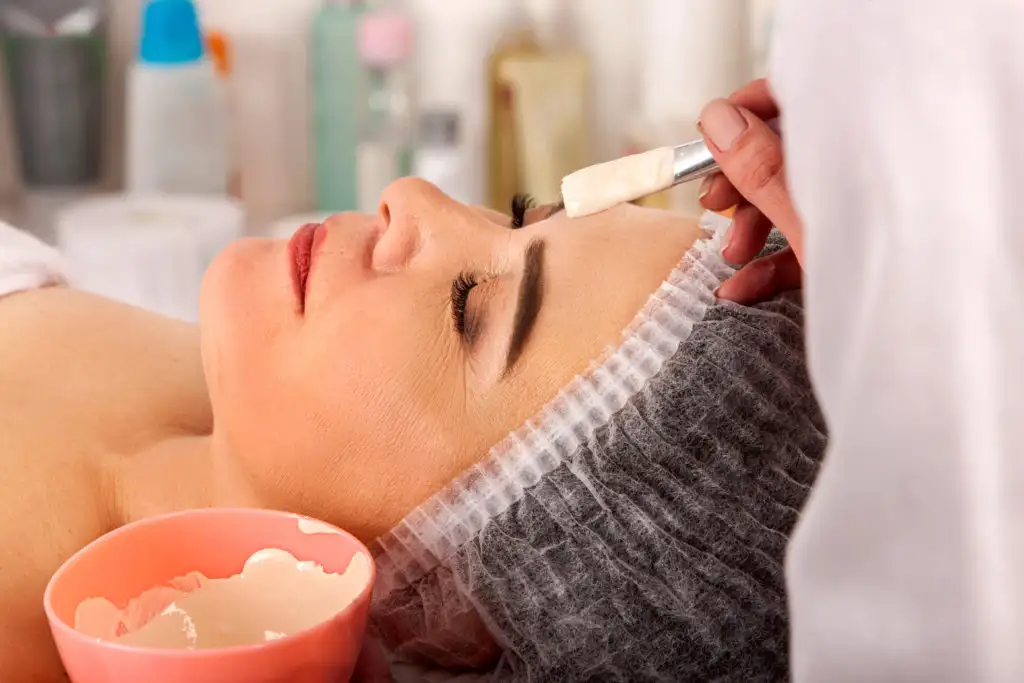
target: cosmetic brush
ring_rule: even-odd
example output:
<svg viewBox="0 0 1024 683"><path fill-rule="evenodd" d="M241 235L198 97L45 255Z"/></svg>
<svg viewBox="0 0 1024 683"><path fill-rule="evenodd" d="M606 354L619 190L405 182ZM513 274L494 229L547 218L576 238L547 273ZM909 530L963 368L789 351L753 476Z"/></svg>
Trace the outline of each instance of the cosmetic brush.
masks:
<svg viewBox="0 0 1024 683"><path fill-rule="evenodd" d="M581 169L563 178L561 186L563 200L567 215L572 218L587 216L667 189L671 187L703 178L719 168L703 139L672 147L663 147Z"/></svg>

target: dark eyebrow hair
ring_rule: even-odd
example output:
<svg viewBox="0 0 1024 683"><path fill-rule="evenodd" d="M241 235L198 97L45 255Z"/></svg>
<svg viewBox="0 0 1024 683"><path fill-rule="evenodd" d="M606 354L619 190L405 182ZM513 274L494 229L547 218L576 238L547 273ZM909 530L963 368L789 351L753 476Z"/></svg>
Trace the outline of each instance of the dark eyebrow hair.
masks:
<svg viewBox="0 0 1024 683"><path fill-rule="evenodd" d="M519 358L532 331L541 306L543 293L544 258L545 242L539 238L529 243L526 250L522 277L520 283L505 367L503 375L507 376Z"/></svg>

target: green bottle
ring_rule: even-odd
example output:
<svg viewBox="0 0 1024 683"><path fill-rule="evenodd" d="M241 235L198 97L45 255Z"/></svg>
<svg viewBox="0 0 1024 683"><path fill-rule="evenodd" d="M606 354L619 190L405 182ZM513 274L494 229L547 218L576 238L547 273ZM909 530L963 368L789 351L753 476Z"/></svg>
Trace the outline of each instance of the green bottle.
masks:
<svg viewBox="0 0 1024 683"><path fill-rule="evenodd" d="M356 211L358 207L357 160L360 132L360 113L362 96L362 70L358 54L358 29L366 4L363 0L327 0L313 20L311 32L311 66L313 85L313 123L316 196L317 211L330 213Z"/></svg>

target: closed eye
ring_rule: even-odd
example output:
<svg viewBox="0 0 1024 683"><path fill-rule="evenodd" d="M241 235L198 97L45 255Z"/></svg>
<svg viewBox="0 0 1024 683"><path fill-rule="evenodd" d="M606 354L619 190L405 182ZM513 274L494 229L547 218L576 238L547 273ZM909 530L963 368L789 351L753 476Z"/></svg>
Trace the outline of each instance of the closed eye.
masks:
<svg viewBox="0 0 1024 683"><path fill-rule="evenodd" d="M535 200L531 196L524 194L516 194L511 201L511 217L510 228L514 230L522 228L528 224L527 220L528 214L536 208ZM538 216L534 217L529 223L545 220L564 210L564 200L537 208Z"/></svg>
<svg viewBox="0 0 1024 683"><path fill-rule="evenodd" d="M540 307L543 288L542 284L544 241L534 239L527 247L524 270L517 299L507 353L505 375L509 372L517 360L531 332ZM453 330L465 341L471 344L480 332L479 320L475 320L468 305L470 295L484 280L476 273L463 271L452 281L450 299ZM516 194L511 201L511 217L510 228L514 230L526 227L528 213L536 207L533 198L525 194ZM532 221L544 220L564 210L564 202L560 201L540 208L541 215Z"/></svg>

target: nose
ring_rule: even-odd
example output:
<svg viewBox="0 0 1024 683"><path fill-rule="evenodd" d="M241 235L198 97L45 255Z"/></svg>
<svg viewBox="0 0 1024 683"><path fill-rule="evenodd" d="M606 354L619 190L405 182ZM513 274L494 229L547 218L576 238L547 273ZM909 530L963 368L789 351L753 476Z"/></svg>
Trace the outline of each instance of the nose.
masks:
<svg viewBox="0 0 1024 683"><path fill-rule="evenodd" d="M392 182L381 194L378 211L378 219L382 227L382 233L373 254L373 265L376 270L384 272L404 269L418 258L443 242L454 240L465 240L474 228L473 221L469 219L467 208L454 201L429 182L416 178L404 178Z"/></svg>

